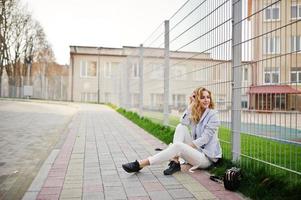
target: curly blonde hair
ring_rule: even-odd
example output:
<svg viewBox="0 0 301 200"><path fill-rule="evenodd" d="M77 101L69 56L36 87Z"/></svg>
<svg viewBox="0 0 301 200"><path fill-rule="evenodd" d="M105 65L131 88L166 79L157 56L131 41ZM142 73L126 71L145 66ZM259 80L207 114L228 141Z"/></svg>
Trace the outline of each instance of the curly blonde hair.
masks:
<svg viewBox="0 0 301 200"><path fill-rule="evenodd" d="M207 91L209 93L210 101L209 107L210 109L214 109L214 105L215 107L212 97L212 92L203 87L199 87L194 90L193 93L195 93L195 95L193 103L191 109L192 113L191 114L191 119L194 123L198 123L205 110L205 108L201 102L201 98L203 94L204 91Z"/></svg>

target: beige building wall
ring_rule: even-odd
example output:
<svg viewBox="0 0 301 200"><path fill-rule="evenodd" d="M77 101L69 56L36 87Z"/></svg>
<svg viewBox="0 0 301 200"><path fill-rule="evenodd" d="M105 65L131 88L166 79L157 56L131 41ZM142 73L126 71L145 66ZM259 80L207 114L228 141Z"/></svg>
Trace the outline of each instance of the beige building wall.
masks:
<svg viewBox="0 0 301 200"><path fill-rule="evenodd" d="M301 71L301 54L298 49L293 49L292 44L292 37L301 37L301 23L297 20L301 17L294 19L291 16L291 5L299 5L301 10L301 2L297 1L280 1L267 8L266 7L277 1L263 0L252 0L252 13L257 13L251 17L251 22L252 38L256 38L252 41L254 46L252 56L254 63L252 85L269 85L267 84L275 85L279 84L290 85L294 88L301 90L301 83L293 83L291 79L291 72L297 70ZM301 95L292 95L288 94L286 97L287 110L292 108L301 110L301 103L299 100ZM269 69L273 70L278 68L279 77L279 81L275 83L265 83L265 71ZM279 9L279 18L275 19L267 19L267 10L270 10L272 14L274 8ZM271 52L265 50L270 48L266 46L268 42L265 40L274 40L278 40L274 43L278 46ZM251 101L255 102L255 98ZM300 12L299 16L301 16Z"/></svg>
<svg viewBox="0 0 301 200"><path fill-rule="evenodd" d="M256 71L258 75L258 77L254 84L259 85L264 84L264 67L280 67L280 83L290 83L290 77L291 67L301 67L301 56L300 52L296 53L292 53L291 40L291 36L301 36L301 23L291 18L291 5L295 5L295 1L281 1L275 4L280 10L280 18L277 20L265 20L265 10L258 13L251 18L252 22L252 38L256 38L254 41L253 55L253 59L257 62L257 67ZM275 37L279 38L279 51L273 52L268 53L264 51L265 47L264 41L266 37L270 38ZM267 0L253 0L253 13L260 10L273 3L273 1ZM301 1L297 4L301 5Z"/></svg>
<svg viewBox="0 0 301 200"><path fill-rule="evenodd" d="M74 82L70 86L70 100L77 101L85 101L98 102L98 88L99 90L99 102L109 102L126 107L138 107L139 103L139 78L136 71L136 77L132 66L135 65L139 66L139 48L134 47L112 48L100 48L92 47L70 46L70 58L71 62L70 69L70 75L73 71L73 78L71 75L70 82ZM176 107L180 109L187 104L188 97L196 87L202 86L208 88L213 92L215 100L219 102L217 105L221 109L228 109L230 105L231 93L230 85L231 75L231 62L222 60L214 60L210 58L210 54L200 54L196 55L196 52L170 52L170 89L169 104L171 108ZM144 108L158 110L163 109L163 98L164 88L163 86L164 50L156 48L144 48L143 51L143 88L144 92L143 99ZM95 76L89 77L85 77L81 76L81 66L83 62L96 63L97 69ZM109 77L106 65L111 65ZM248 77L250 77L251 71L249 71Z"/></svg>

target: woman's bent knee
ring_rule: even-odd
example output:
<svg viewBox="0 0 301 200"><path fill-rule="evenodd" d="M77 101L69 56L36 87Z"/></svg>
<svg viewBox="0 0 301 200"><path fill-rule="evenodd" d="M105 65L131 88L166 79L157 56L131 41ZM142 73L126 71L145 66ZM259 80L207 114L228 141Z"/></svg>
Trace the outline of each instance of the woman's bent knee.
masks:
<svg viewBox="0 0 301 200"><path fill-rule="evenodd" d="M180 124L177 125L175 130L176 132L181 131L189 131L187 127L187 126L184 125L180 123Z"/></svg>
<svg viewBox="0 0 301 200"><path fill-rule="evenodd" d="M178 143L173 143L171 146L171 148L175 149L177 152L182 151L185 147L187 145L181 142L176 142Z"/></svg>

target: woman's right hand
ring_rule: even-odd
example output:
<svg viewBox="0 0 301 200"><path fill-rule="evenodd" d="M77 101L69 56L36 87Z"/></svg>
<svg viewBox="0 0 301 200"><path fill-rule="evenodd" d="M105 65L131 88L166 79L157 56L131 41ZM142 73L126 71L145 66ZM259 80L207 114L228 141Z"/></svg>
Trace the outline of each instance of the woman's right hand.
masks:
<svg viewBox="0 0 301 200"><path fill-rule="evenodd" d="M192 93L189 97L189 103L188 108L190 111L194 103L195 99L195 93Z"/></svg>
<svg viewBox="0 0 301 200"><path fill-rule="evenodd" d="M195 100L195 93L193 92L189 97L190 104L192 104Z"/></svg>

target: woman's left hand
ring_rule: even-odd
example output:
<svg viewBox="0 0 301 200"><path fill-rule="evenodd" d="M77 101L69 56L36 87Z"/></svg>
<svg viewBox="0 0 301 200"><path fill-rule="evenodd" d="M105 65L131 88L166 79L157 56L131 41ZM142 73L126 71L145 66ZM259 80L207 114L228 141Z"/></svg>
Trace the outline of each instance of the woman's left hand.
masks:
<svg viewBox="0 0 301 200"><path fill-rule="evenodd" d="M197 147L192 143L188 145L195 149L197 149Z"/></svg>

